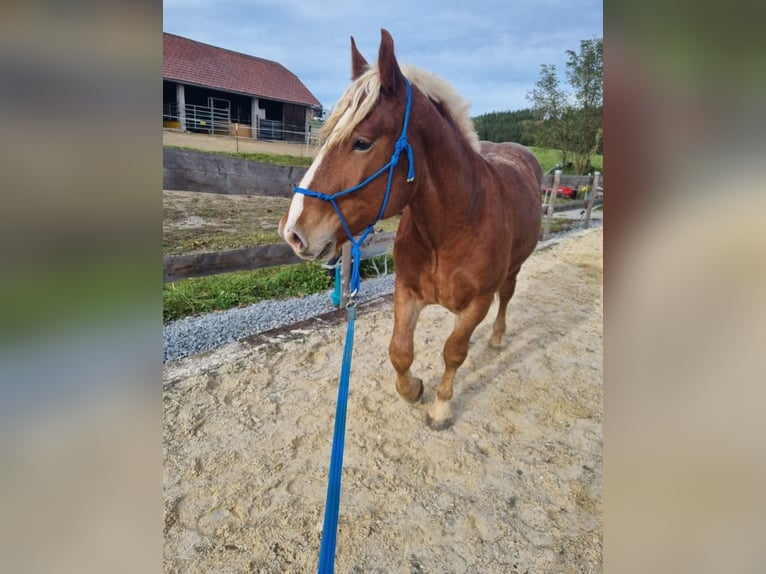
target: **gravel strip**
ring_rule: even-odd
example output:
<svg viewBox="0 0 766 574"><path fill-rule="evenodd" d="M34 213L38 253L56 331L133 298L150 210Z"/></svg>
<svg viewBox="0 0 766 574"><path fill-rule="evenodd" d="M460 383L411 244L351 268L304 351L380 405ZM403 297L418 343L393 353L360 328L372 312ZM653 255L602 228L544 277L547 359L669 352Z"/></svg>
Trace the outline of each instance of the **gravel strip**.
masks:
<svg viewBox="0 0 766 574"><path fill-rule="evenodd" d="M289 325L335 310L330 299L328 291L298 298L264 301L245 307L184 318L168 323L163 329L163 361L167 363L202 352L209 351L249 336ZM364 280L356 300L360 302L393 293L395 273ZM557 243L566 237L583 232L579 229L575 229L555 235L545 242L540 242L536 248L541 249ZM601 221L591 220L591 228L600 227Z"/></svg>
<svg viewBox="0 0 766 574"><path fill-rule="evenodd" d="M163 329L163 362L168 363L198 353L211 350L245 337L295 323L335 310L329 296L331 290L298 298L263 301L246 307L184 318L168 323ZM363 281L356 301L360 302L388 294L393 293L395 273Z"/></svg>

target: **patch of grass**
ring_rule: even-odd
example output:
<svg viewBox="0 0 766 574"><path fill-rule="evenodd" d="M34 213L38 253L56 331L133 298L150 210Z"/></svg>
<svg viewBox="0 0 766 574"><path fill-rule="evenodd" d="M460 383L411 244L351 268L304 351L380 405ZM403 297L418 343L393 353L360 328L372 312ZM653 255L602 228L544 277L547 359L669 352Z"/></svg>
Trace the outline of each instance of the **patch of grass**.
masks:
<svg viewBox="0 0 766 574"><path fill-rule="evenodd" d="M240 152L218 151L200 150L186 146L178 146L166 145L165 147L176 149L198 151L203 151L206 153L229 156L247 160L284 166L307 167L311 165L313 158L283 154L273 154L261 152Z"/></svg>
<svg viewBox="0 0 766 574"><path fill-rule="evenodd" d="M246 306L265 300L298 297L328 291L334 287L334 272L329 272L316 261L301 264L224 274L207 277L187 279L165 284L163 291L163 320L166 322L192 315ZM360 270L362 278L376 277L382 271L387 260L388 273L394 272L393 258L390 254L363 261Z"/></svg>
<svg viewBox="0 0 766 574"><path fill-rule="evenodd" d="M397 231L401 216L396 214L395 216L382 220L375 224L375 228L377 231L388 232L393 232Z"/></svg>
<svg viewBox="0 0 766 574"><path fill-rule="evenodd" d="M554 204L556 208L560 208L563 206L576 206L582 204L582 199L578 191L578 198L572 199L558 195L555 199ZM544 203L545 207L544 210L547 209L547 203Z"/></svg>
<svg viewBox="0 0 766 574"><path fill-rule="evenodd" d="M530 151L534 154L540 163L544 173L553 168L559 161L559 150L529 146Z"/></svg>
<svg viewBox="0 0 766 574"><path fill-rule="evenodd" d="M529 146L529 148L537 158L541 165L544 173L546 172L554 167L560 160L560 154L559 150L548 148ZM594 169L603 173L603 156L597 154L591 157L591 163ZM564 169L562 174L571 175L571 170Z"/></svg>
<svg viewBox="0 0 766 574"><path fill-rule="evenodd" d="M163 318L166 322L186 316L244 306L268 299L281 299L308 295L330 289L334 282L329 273L318 263L310 263L223 274L207 277L187 279L165 284L163 290Z"/></svg>
<svg viewBox="0 0 766 574"><path fill-rule="evenodd" d="M569 230L575 227L580 221L560 218L552 218L550 226L550 234L554 234L564 232ZM545 222L543 217L540 229L540 238L542 238Z"/></svg>

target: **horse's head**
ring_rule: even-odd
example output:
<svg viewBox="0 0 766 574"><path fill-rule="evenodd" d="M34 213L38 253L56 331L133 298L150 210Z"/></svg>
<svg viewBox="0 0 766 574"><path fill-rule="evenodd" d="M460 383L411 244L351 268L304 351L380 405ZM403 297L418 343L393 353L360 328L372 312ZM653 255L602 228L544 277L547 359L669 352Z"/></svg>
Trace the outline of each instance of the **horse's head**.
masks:
<svg viewBox="0 0 766 574"><path fill-rule="evenodd" d="M370 67L351 38L352 82L328 119L323 131L323 143L315 159L303 178L292 200L288 213L283 216L279 225L279 234L290 244L297 255L305 259L326 258L340 254L340 246L348 240L348 231L355 236L376 222L381 211L387 187L388 169L355 191L343 193L359 185L386 165L391 159L402 132L408 98L407 82L395 58L393 40L388 31L382 30L377 67ZM402 152L401 159L393 169L388 201L383 217L389 217L401 211L408 201L412 185L407 183L410 156ZM348 227L347 231L336 209L340 211ZM336 195L331 202L327 198Z"/></svg>

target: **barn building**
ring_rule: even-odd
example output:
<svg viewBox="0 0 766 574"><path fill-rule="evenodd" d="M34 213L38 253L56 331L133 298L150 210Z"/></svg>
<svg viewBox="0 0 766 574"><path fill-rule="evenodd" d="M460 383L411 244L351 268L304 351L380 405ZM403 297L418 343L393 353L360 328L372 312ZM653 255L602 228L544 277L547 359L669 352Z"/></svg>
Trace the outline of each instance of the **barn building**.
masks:
<svg viewBox="0 0 766 574"><path fill-rule="evenodd" d="M305 142L308 138L310 120L322 113L322 105L296 76L279 63L213 46L164 32L163 63L163 126L188 132L229 135L267 140Z"/></svg>

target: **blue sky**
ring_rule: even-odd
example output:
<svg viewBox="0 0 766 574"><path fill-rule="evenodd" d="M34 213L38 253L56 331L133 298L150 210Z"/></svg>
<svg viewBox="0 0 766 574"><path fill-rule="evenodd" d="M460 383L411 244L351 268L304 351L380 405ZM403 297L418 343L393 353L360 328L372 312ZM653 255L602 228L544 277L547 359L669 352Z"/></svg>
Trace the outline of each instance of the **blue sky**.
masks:
<svg viewBox="0 0 766 574"><path fill-rule="evenodd" d="M581 40L603 36L602 0L543 0L520 2L512 0L408 0L165 0L163 7L163 30L198 41L279 62L296 74L328 111L350 82L350 35L354 37L363 55L371 62L376 58L381 28L387 28L393 35L397 57L401 63L412 64L439 74L473 103L469 114L474 116L493 111L515 110L530 106L525 97L537 81L541 64L555 64L561 81L565 85L566 49L578 51Z"/></svg>

